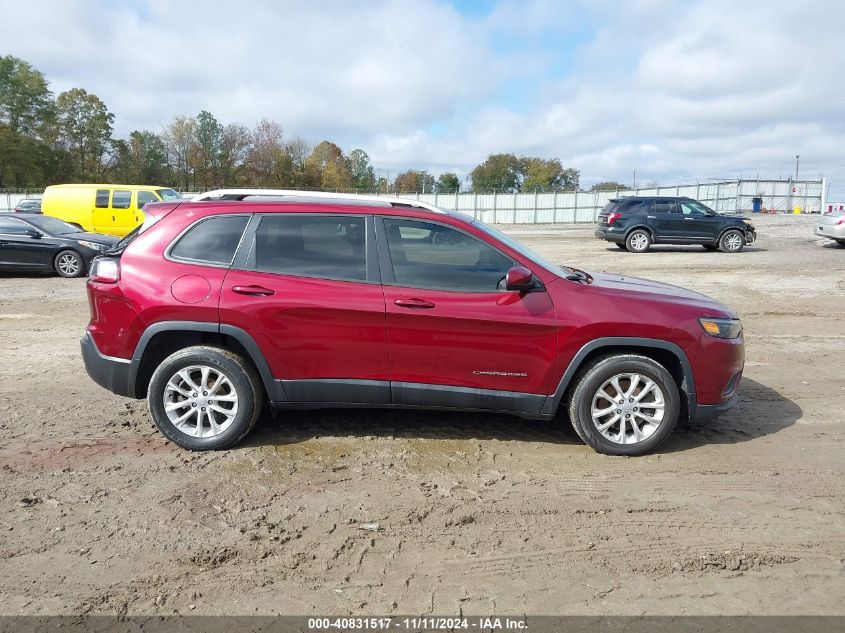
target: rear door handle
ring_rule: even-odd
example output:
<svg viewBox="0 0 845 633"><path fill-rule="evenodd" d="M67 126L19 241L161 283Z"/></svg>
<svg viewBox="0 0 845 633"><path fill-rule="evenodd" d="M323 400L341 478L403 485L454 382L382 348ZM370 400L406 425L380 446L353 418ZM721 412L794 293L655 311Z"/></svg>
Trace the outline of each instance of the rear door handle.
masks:
<svg viewBox="0 0 845 633"><path fill-rule="evenodd" d="M270 296L275 294L275 291L271 289L256 285L239 286L232 286L232 291L239 294L250 296Z"/></svg>
<svg viewBox="0 0 845 633"><path fill-rule="evenodd" d="M434 308L435 304L425 300L417 298L409 298L407 299L401 298L395 300L394 304L400 307L415 309L427 309Z"/></svg>

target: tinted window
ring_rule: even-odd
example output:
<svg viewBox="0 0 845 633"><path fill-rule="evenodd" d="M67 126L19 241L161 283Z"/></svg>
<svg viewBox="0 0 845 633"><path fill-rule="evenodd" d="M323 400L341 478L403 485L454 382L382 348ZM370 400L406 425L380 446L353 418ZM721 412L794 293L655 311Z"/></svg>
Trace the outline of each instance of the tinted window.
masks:
<svg viewBox="0 0 845 633"><path fill-rule="evenodd" d="M131 191L125 190L114 190L112 198L112 208L117 209L128 209L131 204Z"/></svg>
<svg viewBox="0 0 845 633"><path fill-rule="evenodd" d="M620 203L618 200L612 200L608 201L600 213L608 214L614 210Z"/></svg>
<svg viewBox="0 0 845 633"><path fill-rule="evenodd" d="M107 208L109 205L109 190L99 189L96 191L95 204L95 208Z"/></svg>
<svg viewBox="0 0 845 633"><path fill-rule="evenodd" d="M257 231L250 259L250 267L263 272L355 281L366 281L365 218L345 216L314 216L294 214L280 214L263 217Z"/></svg>
<svg viewBox="0 0 845 633"><path fill-rule="evenodd" d="M29 222L45 232L56 235L76 233L81 232L79 228L66 222L50 216L30 217Z"/></svg>
<svg viewBox="0 0 845 633"><path fill-rule="evenodd" d="M23 222L9 218L0 218L0 233L7 234L26 234L28 229L32 228Z"/></svg>
<svg viewBox="0 0 845 633"><path fill-rule="evenodd" d="M146 203L153 202L159 202L158 198L151 192L147 191L139 191L137 200L138 200L137 204L138 208L142 208Z"/></svg>
<svg viewBox="0 0 845 633"><path fill-rule="evenodd" d="M197 261L230 265L249 218L245 216L217 216L202 221L193 226L178 242L171 251L171 257Z"/></svg>
<svg viewBox="0 0 845 633"><path fill-rule="evenodd" d="M616 211L624 213L638 213L645 212L648 208L650 203L646 200L629 200L624 205L620 205L620 208Z"/></svg>
<svg viewBox="0 0 845 633"><path fill-rule="evenodd" d="M400 219L385 219L384 222L391 259L397 284L404 286L475 292L497 292L500 283L514 262L475 238L451 228L426 222Z"/></svg>
<svg viewBox="0 0 845 633"><path fill-rule="evenodd" d="M676 204L674 201L656 200L653 204L650 210L651 213L672 213L676 211Z"/></svg>

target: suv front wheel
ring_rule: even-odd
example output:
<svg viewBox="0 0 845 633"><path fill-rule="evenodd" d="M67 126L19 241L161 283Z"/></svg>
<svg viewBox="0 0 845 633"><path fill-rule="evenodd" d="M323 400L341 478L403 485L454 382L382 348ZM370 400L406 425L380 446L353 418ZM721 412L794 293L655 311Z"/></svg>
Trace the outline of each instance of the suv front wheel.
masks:
<svg viewBox="0 0 845 633"><path fill-rule="evenodd" d="M231 447L245 437L254 426L260 414L263 393L260 380L252 365L239 356L227 350L209 346L192 346L176 352L165 359L154 372L148 388L148 405L155 424L163 435L178 445L189 450L216 450Z"/></svg>
<svg viewBox="0 0 845 633"><path fill-rule="evenodd" d="M613 455L640 455L651 451L664 441L676 426L680 410L680 397L677 385L669 372L662 365L650 358L634 354L621 354L603 357L581 373L569 403L570 420L581 439L598 452Z"/></svg>
<svg viewBox="0 0 845 633"><path fill-rule="evenodd" d="M719 241L719 249L723 252L737 252L741 251L745 244L745 236L740 230L732 229L724 232Z"/></svg>
<svg viewBox="0 0 845 633"><path fill-rule="evenodd" d="M652 243L651 235L645 229L638 229L631 232L626 238L625 245L628 251L636 253L643 253L649 250Z"/></svg>

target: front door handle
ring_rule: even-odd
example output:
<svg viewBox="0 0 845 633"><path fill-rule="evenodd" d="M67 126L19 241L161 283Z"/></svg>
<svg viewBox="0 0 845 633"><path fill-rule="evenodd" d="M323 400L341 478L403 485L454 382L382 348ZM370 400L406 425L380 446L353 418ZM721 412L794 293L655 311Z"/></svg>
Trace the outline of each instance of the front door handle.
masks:
<svg viewBox="0 0 845 633"><path fill-rule="evenodd" d="M271 289L256 285L252 285L242 286L238 285L232 287L232 291L239 294L250 296L270 296L275 294L275 291Z"/></svg>
<svg viewBox="0 0 845 633"><path fill-rule="evenodd" d="M395 300L394 304L400 307L415 309L427 309L434 308L435 304L425 300L417 298L401 298Z"/></svg>

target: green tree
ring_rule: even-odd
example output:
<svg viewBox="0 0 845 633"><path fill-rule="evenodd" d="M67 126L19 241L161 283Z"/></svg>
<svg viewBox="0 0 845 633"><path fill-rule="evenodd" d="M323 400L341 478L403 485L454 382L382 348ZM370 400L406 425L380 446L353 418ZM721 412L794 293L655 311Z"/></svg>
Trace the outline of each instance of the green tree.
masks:
<svg viewBox="0 0 845 633"><path fill-rule="evenodd" d="M399 174L394 178L393 188L396 193L434 193L435 181L433 176L426 171L410 170Z"/></svg>
<svg viewBox="0 0 845 633"><path fill-rule="evenodd" d="M274 180L283 159L284 146L283 141L283 127L276 122L263 118L255 127L252 133L252 142L246 158L246 180L249 185L257 187L270 187L279 184Z"/></svg>
<svg viewBox="0 0 845 633"><path fill-rule="evenodd" d="M252 144L252 133L244 126L237 123L231 123L222 128L219 159L219 184L226 186L236 186L246 181L246 164Z"/></svg>
<svg viewBox="0 0 845 633"><path fill-rule="evenodd" d="M474 168L470 174L472 182L472 190L476 192L511 192L518 191L521 183L522 171L522 162L513 154L492 154L484 162Z"/></svg>
<svg viewBox="0 0 845 633"><path fill-rule="evenodd" d="M347 161L348 166L352 179L352 187L358 191L374 191L376 184L375 172L368 155L363 149L354 149L349 154Z"/></svg>
<svg viewBox="0 0 845 633"><path fill-rule="evenodd" d="M196 184L193 174L193 149L196 143L196 132L197 124L195 118L183 116L176 116L165 128L162 136L167 152L168 164L175 177L177 187L183 190L193 190Z"/></svg>
<svg viewBox="0 0 845 633"><path fill-rule="evenodd" d="M574 169L564 169L559 159L544 159L537 157L522 157L520 161L521 165L521 177L520 191L530 192L537 191L557 191L567 189L577 189L580 173Z"/></svg>
<svg viewBox="0 0 845 633"><path fill-rule="evenodd" d="M174 175L168 163L167 149L162 138L150 131L135 131L131 132L128 139L115 141L117 164L114 170L114 179L125 183L140 184L174 185Z"/></svg>
<svg viewBox="0 0 845 633"><path fill-rule="evenodd" d="M445 172L439 176L435 185L435 189L437 193L454 193L460 191L460 187L461 185L459 177L454 173L450 172Z"/></svg>
<svg viewBox="0 0 845 633"><path fill-rule="evenodd" d="M24 61L16 57L9 55L0 58L0 124L6 124L13 132L38 137L45 121L51 118L53 109L52 95L48 88L48 84L43 74Z"/></svg>
<svg viewBox="0 0 845 633"><path fill-rule="evenodd" d="M68 153L75 178L83 181L97 178L103 174L109 166L107 162L107 153L112 147L112 127L114 116L97 96L78 87L59 94L56 102L59 143Z"/></svg>
<svg viewBox="0 0 845 633"><path fill-rule="evenodd" d="M210 112L203 110L196 116L195 141L191 151L196 183L207 190L220 185L221 177L221 160L223 127Z"/></svg>
<svg viewBox="0 0 845 633"><path fill-rule="evenodd" d="M605 191L628 190L631 188L626 185L613 181L602 181L591 186L589 191Z"/></svg>
<svg viewBox="0 0 845 633"><path fill-rule="evenodd" d="M306 184L309 188L333 191L348 191L352 186L352 176L342 151L337 145L325 139L315 147L305 161L304 166L304 178Z"/></svg>

